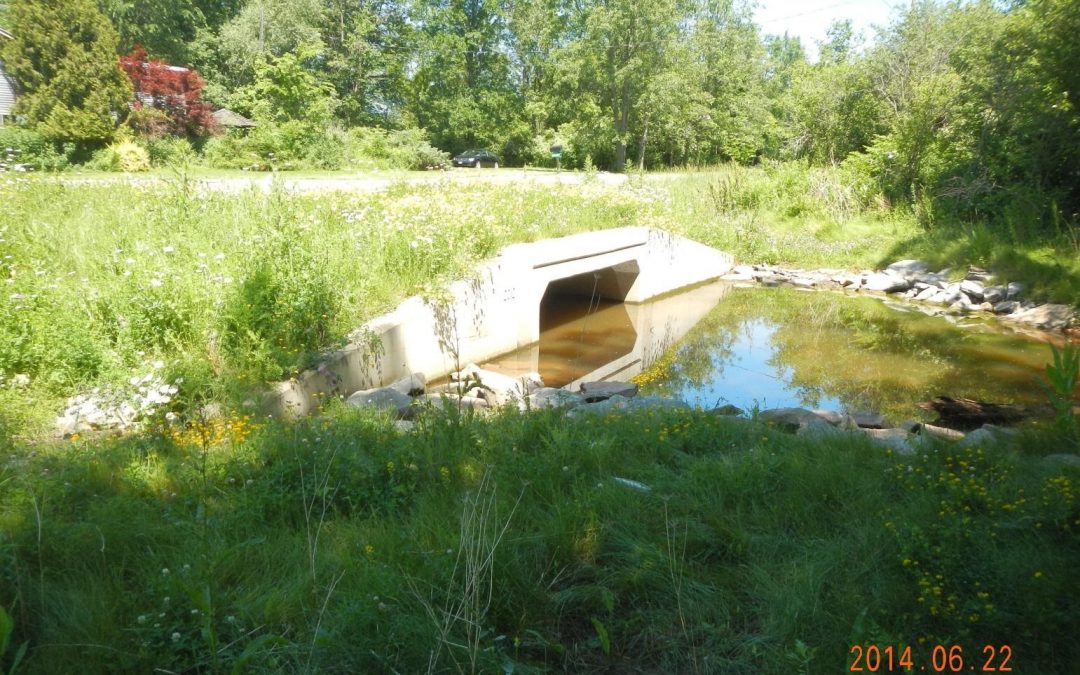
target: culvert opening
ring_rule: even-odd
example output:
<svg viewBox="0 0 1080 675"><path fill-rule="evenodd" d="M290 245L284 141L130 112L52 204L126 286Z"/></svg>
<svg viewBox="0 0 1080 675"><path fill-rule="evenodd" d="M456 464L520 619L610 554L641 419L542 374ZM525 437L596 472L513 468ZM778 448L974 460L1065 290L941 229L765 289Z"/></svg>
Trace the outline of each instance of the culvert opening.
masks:
<svg viewBox="0 0 1080 675"><path fill-rule="evenodd" d="M579 379L632 352L637 339L637 334L627 308L623 302L640 271L636 260L617 265L549 282L540 303L539 314L540 341L539 346L539 360L545 366L541 371L547 385L560 387Z"/></svg>

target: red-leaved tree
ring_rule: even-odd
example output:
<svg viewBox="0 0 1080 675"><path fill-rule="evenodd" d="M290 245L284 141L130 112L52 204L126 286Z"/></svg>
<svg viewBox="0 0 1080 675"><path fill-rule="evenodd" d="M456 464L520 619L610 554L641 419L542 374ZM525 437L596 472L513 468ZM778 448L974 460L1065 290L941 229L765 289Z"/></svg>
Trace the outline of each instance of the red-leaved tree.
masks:
<svg viewBox="0 0 1080 675"><path fill-rule="evenodd" d="M136 113L149 112L147 108L163 112L165 117L143 114L137 116L146 128L141 130L153 136L160 135L162 131L176 135L204 135L214 126L210 105L201 100L201 91L206 84L196 70L172 66L163 62L149 59L146 52L140 45L136 45L130 54L120 57L121 66L132 81L135 95L132 107Z"/></svg>

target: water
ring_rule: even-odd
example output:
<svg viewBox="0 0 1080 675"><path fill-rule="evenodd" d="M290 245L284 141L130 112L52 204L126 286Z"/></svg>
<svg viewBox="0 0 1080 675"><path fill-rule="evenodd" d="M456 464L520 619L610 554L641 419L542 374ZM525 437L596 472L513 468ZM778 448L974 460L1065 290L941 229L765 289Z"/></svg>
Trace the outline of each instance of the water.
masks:
<svg viewBox="0 0 1080 675"><path fill-rule="evenodd" d="M716 283L640 305L603 304L589 308L587 300L569 298L542 310L540 342L480 365L513 375L537 370L548 385L577 389L581 382L599 379L633 380L642 384L642 392L673 396L706 407L729 403L743 408L804 407L850 411L876 411L899 418L923 416L915 404L942 395L1005 403L1044 403L1043 370L1050 357L1045 335L1034 338L1013 332L994 321L968 318L962 328L944 318L890 308L878 299L780 289L736 288Z"/></svg>

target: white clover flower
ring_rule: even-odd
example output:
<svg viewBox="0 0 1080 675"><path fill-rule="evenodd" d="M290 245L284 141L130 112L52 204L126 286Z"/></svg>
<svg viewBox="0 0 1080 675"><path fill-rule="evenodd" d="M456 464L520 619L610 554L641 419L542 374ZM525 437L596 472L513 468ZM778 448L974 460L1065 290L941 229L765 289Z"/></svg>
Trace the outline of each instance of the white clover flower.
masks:
<svg viewBox="0 0 1080 675"><path fill-rule="evenodd" d="M164 577L170 574L170 572L169 568L165 567L166 568L162 568L161 573ZM168 598L166 598L166 602L168 602Z"/></svg>

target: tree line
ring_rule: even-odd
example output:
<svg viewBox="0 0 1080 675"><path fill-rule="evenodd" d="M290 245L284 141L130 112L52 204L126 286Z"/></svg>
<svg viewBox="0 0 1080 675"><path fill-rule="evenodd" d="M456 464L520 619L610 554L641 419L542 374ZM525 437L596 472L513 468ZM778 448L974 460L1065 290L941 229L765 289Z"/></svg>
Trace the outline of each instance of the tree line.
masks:
<svg viewBox="0 0 1080 675"><path fill-rule="evenodd" d="M842 166L870 192L892 200L932 200L968 214L1037 214L1046 224L1074 218L1080 201L1080 4L1074 0L916 1L897 9L875 36L857 36L846 21L833 24L813 63L797 38L761 34L742 0L406 0L10 0L0 4L0 22L16 36L0 52L24 92L19 109L29 123L104 143L125 115L124 101L132 97L117 58L141 47L152 60L195 68L207 82L201 97L215 106L228 107L268 125L292 124L323 134L354 127L423 130L433 145L451 153L480 145L499 152L504 163L543 163L551 145L563 145L565 162L612 169L791 160ZM91 120L78 117L80 106L99 111Z"/></svg>

